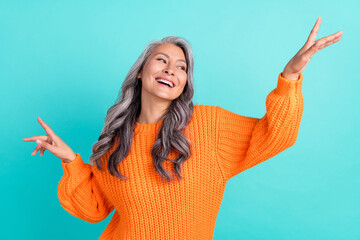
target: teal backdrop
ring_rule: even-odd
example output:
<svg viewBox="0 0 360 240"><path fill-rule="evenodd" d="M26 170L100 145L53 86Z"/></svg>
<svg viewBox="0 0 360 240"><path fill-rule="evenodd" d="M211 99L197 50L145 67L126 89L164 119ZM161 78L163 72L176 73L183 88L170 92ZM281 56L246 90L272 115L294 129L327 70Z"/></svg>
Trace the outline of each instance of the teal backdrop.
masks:
<svg viewBox="0 0 360 240"><path fill-rule="evenodd" d="M359 121L360 117L359 72L360 4L359 0L327 1L187 1L153 1L33 0L0 0L0 80L1 136L0 141L1 239L97 239L108 224L114 212L102 222L93 224L74 217L63 209L58 201L57 186L63 174L60 160L47 151L43 157L30 155L36 146L36 142L23 142L22 138L46 134L36 119L39 115L74 151L81 154L85 162L89 163L91 148L99 136L107 110L115 101L125 76L148 42L171 35L185 37L193 47L195 66L194 72L195 90L194 103L219 106L242 115L260 118L266 113L265 101L268 94L276 87L278 74L305 43L319 15L323 19L316 39L344 30L340 41L316 53L303 73L303 91L305 107L298 137L295 145L272 158L237 175L228 182L217 220L214 235L214 240L235 239L315 239L360 239L360 160Z"/></svg>

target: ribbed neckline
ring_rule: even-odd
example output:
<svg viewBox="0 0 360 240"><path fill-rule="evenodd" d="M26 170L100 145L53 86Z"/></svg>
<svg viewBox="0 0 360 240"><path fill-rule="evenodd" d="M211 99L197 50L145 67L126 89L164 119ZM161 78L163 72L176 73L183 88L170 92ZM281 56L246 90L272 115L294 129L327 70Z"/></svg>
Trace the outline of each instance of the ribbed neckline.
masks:
<svg viewBox="0 0 360 240"><path fill-rule="evenodd" d="M136 127L135 131L138 132L155 132L155 127L157 123L157 122L147 124L143 123L135 122ZM158 123L157 129L159 129L163 121L164 120L160 120Z"/></svg>

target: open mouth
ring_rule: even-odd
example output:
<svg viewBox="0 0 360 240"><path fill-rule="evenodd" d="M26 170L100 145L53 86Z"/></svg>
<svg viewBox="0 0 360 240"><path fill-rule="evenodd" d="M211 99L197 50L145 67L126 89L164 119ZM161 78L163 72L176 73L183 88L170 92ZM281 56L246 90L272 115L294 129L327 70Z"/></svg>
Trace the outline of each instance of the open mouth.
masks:
<svg viewBox="0 0 360 240"><path fill-rule="evenodd" d="M168 87L171 88L171 86L169 84L161 82L157 82L160 84Z"/></svg>
<svg viewBox="0 0 360 240"><path fill-rule="evenodd" d="M173 86L171 82L165 80L158 78L160 79L156 79L157 82L162 85L166 86L170 88L173 88Z"/></svg>

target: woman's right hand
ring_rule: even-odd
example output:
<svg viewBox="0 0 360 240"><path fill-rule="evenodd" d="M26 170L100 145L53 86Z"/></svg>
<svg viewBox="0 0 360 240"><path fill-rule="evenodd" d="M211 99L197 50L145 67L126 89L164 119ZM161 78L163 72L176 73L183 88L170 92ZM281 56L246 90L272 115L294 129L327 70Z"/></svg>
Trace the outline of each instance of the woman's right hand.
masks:
<svg viewBox="0 0 360 240"><path fill-rule="evenodd" d="M57 136L47 124L38 117L37 119L40 124L44 129L46 131L47 135L41 135L25 138L22 139L26 142L32 141L36 141L38 145L36 147L31 155L36 155L37 151L41 150L40 151L40 156L43 156L46 149L48 150L54 155L66 163L70 162L76 158L76 155L68 145ZM41 142L38 141L40 140Z"/></svg>

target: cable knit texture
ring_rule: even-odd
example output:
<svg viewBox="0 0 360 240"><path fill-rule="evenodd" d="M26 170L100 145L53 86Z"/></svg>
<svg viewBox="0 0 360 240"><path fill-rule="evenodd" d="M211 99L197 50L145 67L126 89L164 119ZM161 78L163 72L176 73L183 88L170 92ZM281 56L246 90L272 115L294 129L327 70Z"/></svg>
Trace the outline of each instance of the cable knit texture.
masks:
<svg viewBox="0 0 360 240"><path fill-rule="evenodd" d="M118 146L116 140L108 152L101 157L105 171L99 171L96 166L84 162L78 152L74 161L67 163L61 162L64 174L58 185L58 195L61 206L72 215L91 223L102 222L115 208L115 212L99 239L146 239L203 240L212 239L216 220L227 181L241 172L258 164L272 157L293 145L297 138L304 106L301 88L303 78L302 73L296 81L286 79L279 73L277 87L269 93L266 99L266 113L261 119L257 118L242 116L217 106L201 105L194 105L194 112L185 132L186 136L191 142L191 156L182 166L182 182L174 181L168 183L162 180L156 171L151 156L151 149L155 141L156 133L160 126L155 123L147 124L138 124L135 130L133 143L129 155L118 165L119 172L130 179L122 180L111 175L107 169L107 162L110 155ZM174 173L171 162L166 161L163 166L170 172ZM174 158L178 155L171 150L169 157Z"/></svg>

